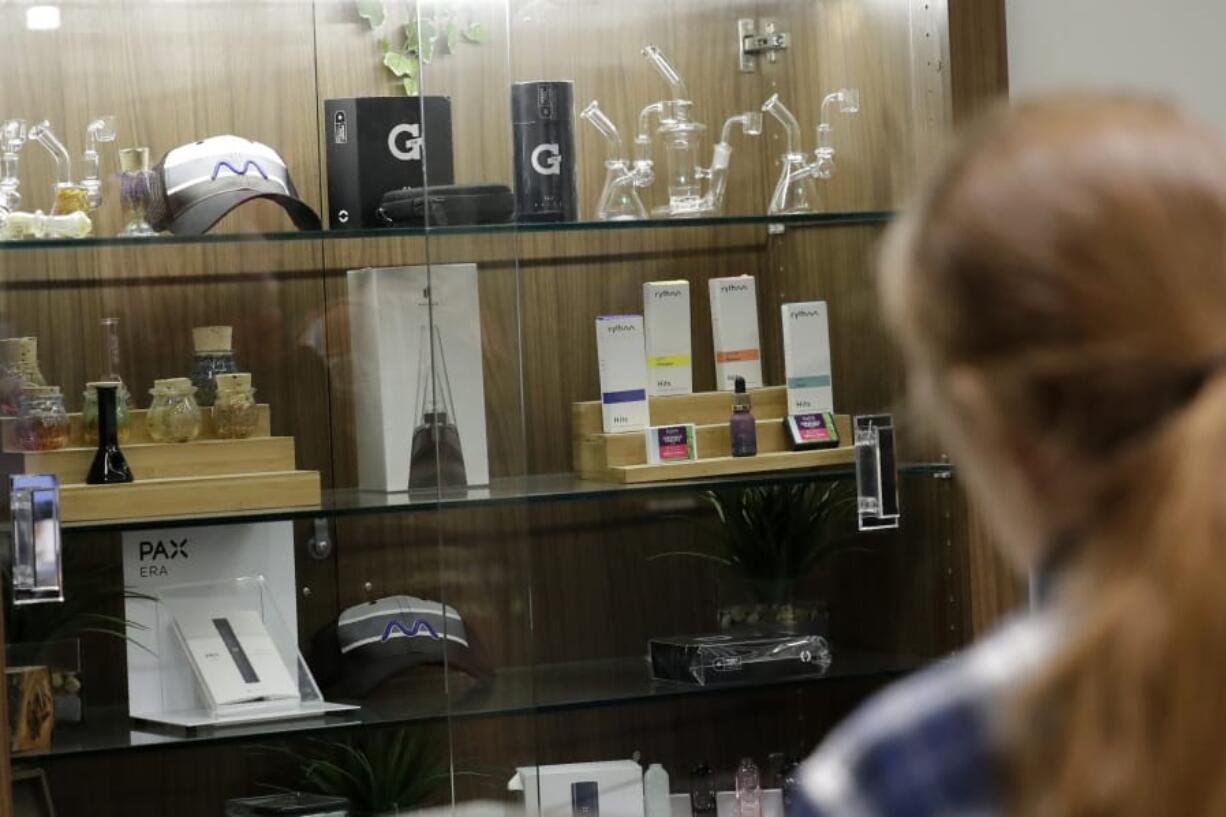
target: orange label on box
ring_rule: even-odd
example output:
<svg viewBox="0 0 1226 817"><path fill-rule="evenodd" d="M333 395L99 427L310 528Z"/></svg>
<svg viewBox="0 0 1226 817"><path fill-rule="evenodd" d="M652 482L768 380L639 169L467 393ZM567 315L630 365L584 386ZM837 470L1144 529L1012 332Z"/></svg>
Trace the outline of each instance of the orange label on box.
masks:
<svg viewBox="0 0 1226 817"><path fill-rule="evenodd" d="M760 359L760 351L757 349L747 349L716 353L716 362L723 363L739 361L752 361Z"/></svg>

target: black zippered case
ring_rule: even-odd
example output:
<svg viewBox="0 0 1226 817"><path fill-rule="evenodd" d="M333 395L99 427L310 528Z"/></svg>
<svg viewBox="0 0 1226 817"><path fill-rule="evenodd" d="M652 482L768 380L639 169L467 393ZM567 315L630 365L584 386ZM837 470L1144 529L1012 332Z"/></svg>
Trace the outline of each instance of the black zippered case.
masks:
<svg viewBox="0 0 1226 817"><path fill-rule="evenodd" d="M508 186L494 184L448 185L425 188L407 187L385 193L377 215L385 225L398 227L467 225L507 223L513 219L515 210L514 196Z"/></svg>

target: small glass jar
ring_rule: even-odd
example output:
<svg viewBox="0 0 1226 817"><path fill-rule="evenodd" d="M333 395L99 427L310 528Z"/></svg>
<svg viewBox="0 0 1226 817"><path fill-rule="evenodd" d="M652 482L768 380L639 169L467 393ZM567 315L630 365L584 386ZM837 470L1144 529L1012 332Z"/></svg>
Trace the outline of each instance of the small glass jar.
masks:
<svg viewBox="0 0 1226 817"><path fill-rule="evenodd" d="M124 214L126 225L120 235L126 237L151 237L157 234L147 221L147 212L153 197L155 175L150 169L150 152L148 147L126 148L119 151L121 171L119 176L120 184L120 203Z"/></svg>
<svg viewBox="0 0 1226 817"><path fill-rule="evenodd" d="M99 381L88 383L83 394L82 431L84 441L90 445L97 445L99 441L99 423L97 386L99 382L111 383L115 381ZM120 394L116 405L118 442L123 445L129 441L131 434L131 416L125 395ZM120 383L120 391L126 391Z"/></svg>
<svg viewBox="0 0 1226 817"><path fill-rule="evenodd" d="M47 451L67 447L70 435L70 421L65 409L63 397L58 386L30 386L23 389L17 423L17 439L19 447L25 451Z"/></svg>
<svg viewBox="0 0 1226 817"><path fill-rule="evenodd" d="M236 439L249 437L255 432L258 422L258 410L254 395L256 390L251 386L251 375L247 373L232 373L215 375L216 397L212 410L213 421L216 434L219 438Z"/></svg>
<svg viewBox="0 0 1226 817"><path fill-rule="evenodd" d="M146 424L149 437L155 442L190 442L199 436L202 423L202 412L195 398L196 389L188 378L171 378L156 381L150 392L152 401L146 416Z"/></svg>
<svg viewBox="0 0 1226 817"><path fill-rule="evenodd" d="M37 338L31 337L0 339L0 415L14 417L20 413L20 403L23 389L29 386L43 387L47 385L39 367L37 357Z"/></svg>
<svg viewBox="0 0 1226 817"><path fill-rule="evenodd" d="M191 381L197 390L197 401L200 406L213 406L216 395L216 376L220 374L238 373L238 369L232 347L232 328L228 326L193 327L193 337L195 352Z"/></svg>

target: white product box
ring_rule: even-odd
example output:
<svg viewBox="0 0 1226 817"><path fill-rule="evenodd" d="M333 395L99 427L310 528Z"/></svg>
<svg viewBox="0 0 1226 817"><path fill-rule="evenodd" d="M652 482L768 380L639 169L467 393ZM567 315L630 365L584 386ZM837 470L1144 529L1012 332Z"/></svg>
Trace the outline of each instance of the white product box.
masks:
<svg viewBox="0 0 1226 817"><path fill-rule="evenodd" d="M286 618L286 641L277 645L286 654L297 651L297 588L295 581L294 531L292 521L195 528L172 528L123 532L122 537L124 585L142 595L125 597L125 618L131 623L127 637L127 674L130 716L160 722L175 712L187 712L198 705L192 670L185 663L177 670L179 677L170 682L162 675L166 668L159 659L159 644L174 642L173 621L159 614L157 602L147 597L160 597L166 588L247 576L264 576L272 602Z"/></svg>
<svg viewBox="0 0 1226 817"><path fill-rule="evenodd" d="M737 376L744 377L747 388L760 388L763 384L761 365L761 355L755 279L751 276L712 278L709 283L717 388L732 392Z"/></svg>
<svg viewBox="0 0 1226 817"><path fill-rule="evenodd" d="M511 791L524 792L525 817L583 817L588 814L603 817L644 817L643 768L633 760L620 760L518 768L508 787Z"/></svg>
<svg viewBox="0 0 1226 817"><path fill-rule="evenodd" d="M297 682L290 674L271 636L256 611L230 610L198 604L189 611L181 609L175 619L175 627L200 684L215 709L246 703L285 701L297 702L300 698Z"/></svg>
<svg viewBox="0 0 1226 817"><path fill-rule="evenodd" d="M783 343L788 404L789 415L829 412L834 411L827 305L825 301L782 304Z"/></svg>
<svg viewBox="0 0 1226 817"><path fill-rule="evenodd" d="M489 482L478 275L476 264L425 266L363 269L348 271L349 320L354 379L355 426L360 486L364 490L395 492L413 488L480 486Z"/></svg>
<svg viewBox="0 0 1226 817"><path fill-rule="evenodd" d="M644 310L648 371L648 392L653 396L691 393L693 389L690 297L690 287L687 280L644 283Z"/></svg>
<svg viewBox="0 0 1226 817"><path fill-rule="evenodd" d="M645 430L649 425L647 394L648 375L645 354L643 318L637 315L598 317L595 322L601 393L603 429L606 433Z"/></svg>

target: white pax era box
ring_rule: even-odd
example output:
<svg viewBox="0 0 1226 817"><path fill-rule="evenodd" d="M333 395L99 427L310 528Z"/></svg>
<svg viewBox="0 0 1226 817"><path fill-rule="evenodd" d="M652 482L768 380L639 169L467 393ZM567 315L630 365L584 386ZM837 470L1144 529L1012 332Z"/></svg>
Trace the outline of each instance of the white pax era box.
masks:
<svg viewBox="0 0 1226 817"><path fill-rule="evenodd" d="M687 280L674 281L650 282L644 284L644 318L648 372L648 391L651 396L656 396L693 393L691 336L690 287Z"/></svg>
<svg viewBox="0 0 1226 817"><path fill-rule="evenodd" d="M824 300L785 304L781 306L786 381L789 415L795 415L834 411L827 304Z"/></svg>
<svg viewBox="0 0 1226 817"><path fill-rule="evenodd" d="M717 389L733 391L737 376L744 377L747 388L759 388L763 386L755 278L747 276L712 278L709 284Z"/></svg>
<svg viewBox="0 0 1226 817"><path fill-rule="evenodd" d="M645 353L643 318L637 315L599 316L595 322L601 394L603 430L607 433L645 430L649 425L647 394L648 374Z"/></svg>
<svg viewBox="0 0 1226 817"><path fill-rule="evenodd" d="M643 769L639 764L631 760L620 760L518 768L507 789L524 792L524 817L644 817Z"/></svg>
<svg viewBox="0 0 1226 817"><path fill-rule="evenodd" d="M477 265L463 264L360 269L348 271L349 318L354 390L355 424L360 489L395 493L409 488L411 465L421 467L423 461L413 462L415 435L421 443L436 428L439 434L438 471L456 476L462 459L464 485L488 485L489 475ZM448 416L428 419L425 414L445 411ZM433 459L435 446L426 441L426 454ZM433 357L431 350L431 316L434 330Z"/></svg>
<svg viewBox="0 0 1226 817"><path fill-rule="evenodd" d="M175 618L175 627L186 654L213 709L219 711L238 705L262 702L297 702L300 698L297 680L291 676L274 641L255 610L229 610L198 605L189 610L180 610Z"/></svg>

